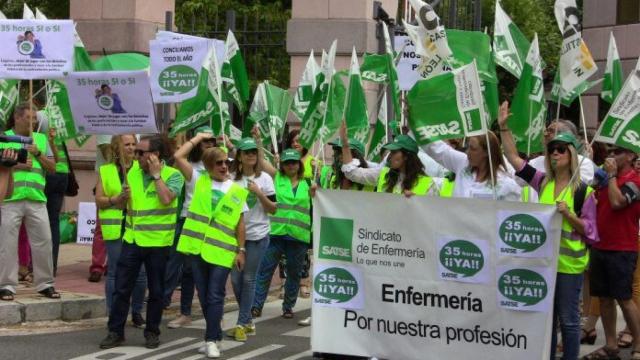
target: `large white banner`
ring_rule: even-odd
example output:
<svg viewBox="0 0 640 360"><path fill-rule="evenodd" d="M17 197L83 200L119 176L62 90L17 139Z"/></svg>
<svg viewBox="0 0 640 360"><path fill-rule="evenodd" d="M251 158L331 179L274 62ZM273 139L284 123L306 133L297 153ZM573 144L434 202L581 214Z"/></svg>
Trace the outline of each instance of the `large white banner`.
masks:
<svg viewBox="0 0 640 360"><path fill-rule="evenodd" d="M552 312L561 218L553 206L477 199L451 199L415 196L409 199L402 196L344 191L319 191L314 200L313 228L314 256L312 351L317 352L395 359L548 359L552 326Z"/></svg>
<svg viewBox="0 0 640 360"><path fill-rule="evenodd" d="M155 103L177 103L192 97L196 95L199 77L203 62L208 52L209 40L204 38L189 38L178 40L150 40L150 81L153 98Z"/></svg>
<svg viewBox="0 0 640 360"><path fill-rule="evenodd" d="M106 134L110 135L129 134L147 134L158 133L154 112L154 108L149 87L149 79L146 71L110 71L108 72L75 72L68 75L66 82L72 113L78 133L85 134Z"/></svg>
<svg viewBox="0 0 640 360"><path fill-rule="evenodd" d="M62 78L65 73L73 70L74 38L74 26L72 20L0 20L0 45L2 52L0 63L0 79L43 79Z"/></svg>
<svg viewBox="0 0 640 360"><path fill-rule="evenodd" d="M77 231L77 237L76 242L79 244L88 245L92 245L96 226L96 204L93 202L80 202L78 210Z"/></svg>

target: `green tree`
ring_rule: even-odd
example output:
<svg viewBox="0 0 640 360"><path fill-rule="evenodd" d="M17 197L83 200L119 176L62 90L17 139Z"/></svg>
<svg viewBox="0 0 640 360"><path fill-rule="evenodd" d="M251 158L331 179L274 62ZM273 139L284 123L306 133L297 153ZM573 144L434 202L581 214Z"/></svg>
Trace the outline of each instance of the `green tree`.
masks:
<svg viewBox="0 0 640 360"><path fill-rule="evenodd" d="M27 0L23 1L11 0L0 0L0 10L10 19L18 19L22 18L23 8L23 4L26 3L35 13L35 9L38 8L50 19L68 19L70 15L70 5L69 0Z"/></svg>

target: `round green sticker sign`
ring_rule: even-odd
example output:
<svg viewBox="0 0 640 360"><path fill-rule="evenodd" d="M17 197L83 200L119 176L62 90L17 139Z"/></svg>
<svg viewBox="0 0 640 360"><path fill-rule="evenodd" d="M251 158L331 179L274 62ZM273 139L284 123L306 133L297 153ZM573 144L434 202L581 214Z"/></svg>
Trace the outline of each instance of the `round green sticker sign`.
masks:
<svg viewBox="0 0 640 360"><path fill-rule="evenodd" d="M25 40L25 41L20 42L18 45L18 51L23 55L29 55L34 51L35 47L33 43Z"/></svg>
<svg viewBox="0 0 640 360"><path fill-rule="evenodd" d="M503 243L513 248L526 252L532 252L541 247L546 241L546 232L544 227L540 221L531 215L525 214L515 214L505 219L502 223L499 229L499 235Z"/></svg>
<svg viewBox="0 0 640 360"><path fill-rule="evenodd" d="M480 248L473 243L465 240L455 240L449 242L442 247L440 251L439 257L441 265L452 272L467 278L476 274L484 267L484 257Z"/></svg>
<svg viewBox="0 0 640 360"><path fill-rule="evenodd" d="M168 91L179 93L186 93L197 87L198 75L197 71L190 67L185 65L174 65L166 68L159 74L159 83L160 87Z"/></svg>
<svg viewBox="0 0 640 360"><path fill-rule="evenodd" d="M357 295L358 289L358 283L354 276L348 271L342 268L333 267L326 269L315 276L314 281L314 288L317 294L325 298L333 300L337 303L342 303L347 302Z"/></svg>
<svg viewBox="0 0 640 360"><path fill-rule="evenodd" d="M114 103L112 97L108 95L102 95L97 98L97 100L98 106L104 110L111 110L113 107Z"/></svg>
<svg viewBox="0 0 640 360"><path fill-rule="evenodd" d="M527 306L535 305L541 301L547 296L548 290L546 281L544 277L538 273L534 271L526 269L513 269L504 273L499 277L498 286L500 293L505 297L516 302L523 303Z"/></svg>

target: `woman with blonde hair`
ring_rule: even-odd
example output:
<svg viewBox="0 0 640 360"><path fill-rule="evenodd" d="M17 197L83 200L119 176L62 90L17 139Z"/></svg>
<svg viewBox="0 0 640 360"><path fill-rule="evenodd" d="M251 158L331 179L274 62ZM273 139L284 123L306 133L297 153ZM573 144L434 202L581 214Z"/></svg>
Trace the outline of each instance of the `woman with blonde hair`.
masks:
<svg viewBox="0 0 640 360"><path fill-rule="evenodd" d="M593 190L580 181L580 167L578 159L577 141L573 135L568 133L559 133L546 145L545 160L545 172L537 170L519 157L513 137L507 125L509 114L508 102L501 104L498 120L506 157L516 171L516 175L529 183L539 194L539 202L543 204L555 205L562 216L562 232L559 241L560 248L558 258L557 274L554 302L551 349L551 358L555 359L557 340L556 329L559 321L563 343L563 359L577 359L579 354L581 329L580 318L580 294L583 282L583 273L589 261L588 243L596 242L598 238L596 223L596 206Z"/></svg>
<svg viewBox="0 0 640 360"><path fill-rule="evenodd" d="M134 159L134 155L137 139L134 134L112 136L109 151L109 162L99 168L95 198L98 209L99 217L98 225L101 229L107 252L107 275L105 283L105 294L108 313L111 308L115 286L116 270L122 247L122 237L124 233L124 224L130 192L129 188L125 181L127 172L139 164ZM137 327L143 327L145 322L141 315L144 301L147 279L143 266L133 290L131 307L133 324Z"/></svg>

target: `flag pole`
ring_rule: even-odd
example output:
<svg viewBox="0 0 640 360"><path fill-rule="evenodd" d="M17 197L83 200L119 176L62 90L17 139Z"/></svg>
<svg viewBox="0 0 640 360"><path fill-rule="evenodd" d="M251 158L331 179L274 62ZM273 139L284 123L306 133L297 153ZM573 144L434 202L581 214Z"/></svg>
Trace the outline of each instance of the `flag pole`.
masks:
<svg viewBox="0 0 640 360"><path fill-rule="evenodd" d="M29 106L30 112L33 112L33 80L29 78ZM30 116L29 127L29 137L32 137L33 133L33 126L32 119Z"/></svg>
<svg viewBox="0 0 640 360"><path fill-rule="evenodd" d="M587 133L586 121L585 119L583 105L582 101L582 97L580 94L578 97L579 101L580 111L580 116L583 129L585 145L589 143Z"/></svg>
<svg viewBox="0 0 640 360"><path fill-rule="evenodd" d="M494 166L492 158L491 148L491 144L490 139L488 135L489 131L487 127L486 114L484 110L484 99L481 92L480 94L480 102L481 106L480 111L482 124L485 130L485 137L486 139L488 156L489 160L490 174L494 200L497 200L497 195L496 180L494 174ZM479 87L480 84L480 80L477 68L477 64L474 58L473 63L475 74L476 80ZM448 61L444 60L446 61L448 65Z"/></svg>

